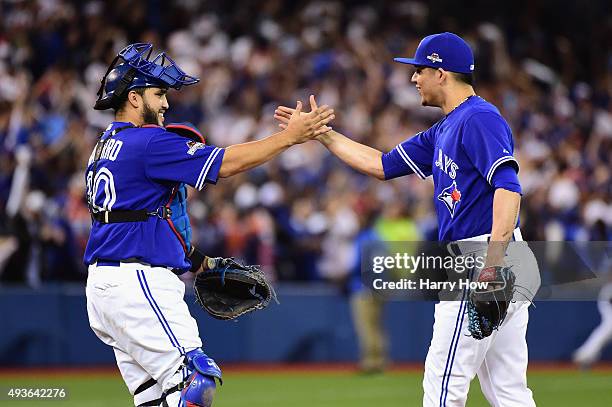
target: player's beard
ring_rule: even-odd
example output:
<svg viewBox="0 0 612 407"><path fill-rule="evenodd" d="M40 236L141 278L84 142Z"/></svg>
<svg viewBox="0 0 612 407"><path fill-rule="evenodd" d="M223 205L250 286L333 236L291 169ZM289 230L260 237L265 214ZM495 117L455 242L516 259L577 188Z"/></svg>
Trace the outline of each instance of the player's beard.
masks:
<svg viewBox="0 0 612 407"><path fill-rule="evenodd" d="M143 124L150 124L162 126L164 122L160 122L161 120L159 116L160 112L153 110L145 101L143 108L142 118Z"/></svg>

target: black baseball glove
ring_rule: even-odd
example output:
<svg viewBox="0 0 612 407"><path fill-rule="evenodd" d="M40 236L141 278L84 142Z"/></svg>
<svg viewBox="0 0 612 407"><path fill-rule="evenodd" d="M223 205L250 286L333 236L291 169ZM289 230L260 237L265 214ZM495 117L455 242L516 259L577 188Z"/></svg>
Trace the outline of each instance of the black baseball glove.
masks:
<svg viewBox="0 0 612 407"><path fill-rule="evenodd" d="M197 301L210 315L217 319L228 320L236 318L251 311L265 308L273 298L278 303L273 287L266 280L264 274L257 265L244 265L231 258L219 258L207 258L206 263L207 269L197 274L194 283L194 289Z"/></svg>
<svg viewBox="0 0 612 407"><path fill-rule="evenodd" d="M486 268L481 271L477 280L479 283L487 283L485 288L478 288L471 291L469 297L467 306L468 312L468 328L472 337L479 340L487 337L502 324L507 314L507 311L513 296L516 277L509 267L496 266Z"/></svg>

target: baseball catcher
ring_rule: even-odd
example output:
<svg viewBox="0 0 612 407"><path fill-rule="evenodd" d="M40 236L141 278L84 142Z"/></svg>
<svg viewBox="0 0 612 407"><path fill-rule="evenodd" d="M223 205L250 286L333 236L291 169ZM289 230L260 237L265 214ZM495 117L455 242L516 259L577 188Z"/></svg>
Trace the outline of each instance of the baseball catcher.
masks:
<svg viewBox="0 0 612 407"><path fill-rule="evenodd" d="M164 51L153 57L153 45L148 43L130 44L119 52L102 79L94 108L98 110L114 109L114 119L100 134L88 161L85 179L86 194L92 220L92 226L83 261L88 265L87 310L91 328L102 341L114 349L118 367L136 406L157 406L161 405L210 407L221 372L215 361L203 352L197 324L184 300L185 285L177 276L190 271L202 274L198 279L199 299L219 317L232 318L252 309L263 308L273 293L256 267L240 267L230 260L218 259L208 260L191 242L191 229L187 212L187 184L200 191L206 186L261 165L292 146L312 139L326 131L324 126L333 119L333 110L325 107L301 116L302 102L295 103L297 111L289 128L252 142L220 147L205 144L203 137L195 127L187 123L165 124L165 115L169 108L168 90L198 84L199 78L186 74Z"/></svg>
<svg viewBox="0 0 612 407"><path fill-rule="evenodd" d="M478 340L484 339L492 334L493 330L497 330L503 322L507 314L508 307L513 296L515 283L516 278L510 267L495 266L483 269L480 273L477 282L487 282L487 287L474 289L469 296L467 308L468 310L468 328L472 337Z"/></svg>

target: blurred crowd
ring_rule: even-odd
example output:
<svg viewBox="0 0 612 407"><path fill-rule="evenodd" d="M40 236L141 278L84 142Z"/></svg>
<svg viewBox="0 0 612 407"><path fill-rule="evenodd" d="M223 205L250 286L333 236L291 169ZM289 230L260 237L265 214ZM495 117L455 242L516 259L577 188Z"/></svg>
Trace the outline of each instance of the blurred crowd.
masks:
<svg viewBox="0 0 612 407"><path fill-rule="evenodd" d="M278 130L272 114L278 104L291 106L313 94L337 111L333 127L352 138L385 151L440 119L440 109L421 107L418 93L410 82L411 68L393 62L393 56L411 56L422 36L441 31L454 31L468 40L476 53L476 92L499 108L513 129L523 191L521 222L524 238L531 240L610 240L612 233L612 20L608 1L565 1L563 8L544 0L515 1L504 4L474 0L468 8L455 1L380 1L376 2L304 1L118 1L17 0L0 2L0 281L26 283L34 287L46 281L86 279L82 258L91 222L84 199L84 168L98 134L112 119L111 113L92 110L101 78L117 52L130 42L152 42L158 50L165 49L187 73L200 77L201 83L169 94L170 108L165 121L189 121L199 126L210 144L223 146L261 138ZM356 263L355 236L374 223L383 224L390 241L413 238L436 240L436 222L432 204L432 184L409 176L385 183L364 177L343 165L315 141L291 149L269 164L191 194L189 208L194 230L194 241L207 253L218 256L235 256L264 266L267 273L280 280L344 280Z"/></svg>

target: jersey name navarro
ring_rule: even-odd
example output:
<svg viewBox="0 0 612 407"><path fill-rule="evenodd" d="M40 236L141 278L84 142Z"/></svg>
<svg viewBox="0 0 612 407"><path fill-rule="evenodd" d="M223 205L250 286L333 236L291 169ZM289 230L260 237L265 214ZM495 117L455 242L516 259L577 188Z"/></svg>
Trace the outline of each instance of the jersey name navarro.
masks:
<svg viewBox="0 0 612 407"><path fill-rule="evenodd" d="M100 159L103 159L112 161L116 160L123 145L123 143L121 140L109 139L105 144L102 150L100 155ZM95 158L95 148L91 154L88 161L88 166L92 164Z"/></svg>
<svg viewBox="0 0 612 407"><path fill-rule="evenodd" d="M427 130L403 142L381 158L386 180L413 173L424 179L431 175L434 182L434 204L438 219L438 238L442 241L458 240L490 233L492 225L492 206L494 189L491 185L491 179L496 169L502 164L511 165L518 171L518 164L512 155L514 147L511 130L495 106L476 96L472 96Z"/></svg>

